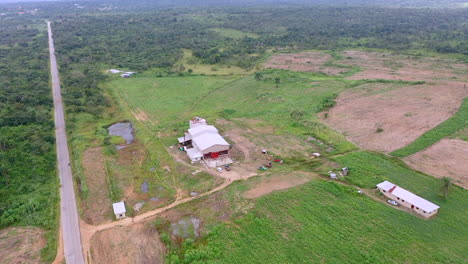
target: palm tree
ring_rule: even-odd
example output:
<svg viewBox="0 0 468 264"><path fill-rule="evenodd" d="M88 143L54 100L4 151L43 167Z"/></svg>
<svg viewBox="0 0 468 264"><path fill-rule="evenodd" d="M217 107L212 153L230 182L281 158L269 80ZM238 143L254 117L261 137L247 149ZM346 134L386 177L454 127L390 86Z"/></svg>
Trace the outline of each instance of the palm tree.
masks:
<svg viewBox="0 0 468 264"><path fill-rule="evenodd" d="M259 72L255 72L254 77L257 82L258 86L259 89L259 83L261 79L262 81L262 77L263 77L261 73Z"/></svg>
<svg viewBox="0 0 468 264"><path fill-rule="evenodd" d="M447 198L449 193L452 182L452 178L448 177L443 177L442 180L443 184L441 188L441 191L445 199L446 198Z"/></svg>
<svg viewBox="0 0 468 264"><path fill-rule="evenodd" d="M280 79L281 78L277 77L276 76L275 80L276 87L277 89L280 83Z"/></svg>

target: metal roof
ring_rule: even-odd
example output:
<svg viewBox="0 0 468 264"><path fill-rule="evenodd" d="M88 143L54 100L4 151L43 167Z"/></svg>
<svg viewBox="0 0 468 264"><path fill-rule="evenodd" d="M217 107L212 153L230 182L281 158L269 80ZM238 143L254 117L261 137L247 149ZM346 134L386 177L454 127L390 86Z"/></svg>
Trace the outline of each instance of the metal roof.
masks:
<svg viewBox="0 0 468 264"><path fill-rule="evenodd" d="M229 143L222 137L218 134L206 133L204 133L192 139L192 143L196 145L201 151L203 151L211 147L216 145L229 146Z"/></svg>
<svg viewBox="0 0 468 264"><path fill-rule="evenodd" d="M206 133L218 133L218 131L214 126L210 125L198 125L198 126L188 129L188 133L192 136L192 138L198 137L196 136Z"/></svg>
<svg viewBox="0 0 468 264"><path fill-rule="evenodd" d="M118 214L125 213L126 211L125 206L123 201L117 203L113 203L113 208L114 214Z"/></svg>
<svg viewBox="0 0 468 264"><path fill-rule="evenodd" d="M192 160L203 157L203 155L197 147L194 147L190 149L187 149L187 154Z"/></svg>
<svg viewBox="0 0 468 264"><path fill-rule="evenodd" d="M382 189L392 194L401 199L406 201L411 204L427 212L431 212L440 208L439 206L428 201L423 198L412 193L407 190L400 187L390 182L386 181L383 182L377 185L377 187Z"/></svg>

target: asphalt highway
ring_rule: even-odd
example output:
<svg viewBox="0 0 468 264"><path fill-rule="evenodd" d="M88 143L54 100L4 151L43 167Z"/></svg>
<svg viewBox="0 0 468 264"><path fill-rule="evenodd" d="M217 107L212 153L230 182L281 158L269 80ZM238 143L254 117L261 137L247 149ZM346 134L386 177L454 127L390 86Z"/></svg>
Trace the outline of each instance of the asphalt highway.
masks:
<svg viewBox="0 0 468 264"><path fill-rule="evenodd" d="M50 56L50 65L52 84L55 124L56 142L57 162L58 172L60 180L60 191L61 225L65 259L67 264L84 264L82 249L79 221L77 210L70 160L66 131L64 115L64 111L61 93L59 74L57 67L52 31L50 22L48 21L49 50Z"/></svg>

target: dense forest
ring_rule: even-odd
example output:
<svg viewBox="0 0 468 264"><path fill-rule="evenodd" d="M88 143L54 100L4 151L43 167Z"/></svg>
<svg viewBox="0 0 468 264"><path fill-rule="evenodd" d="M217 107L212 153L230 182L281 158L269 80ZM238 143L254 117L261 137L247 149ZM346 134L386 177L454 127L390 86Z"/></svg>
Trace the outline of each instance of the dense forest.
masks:
<svg viewBox="0 0 468 264"><path fill-rule="evenodd" d="M52 101L49 84L47 39L43 27L39 26L34 20L3 20L0 29L0 228L12 225L33 225L49 230L48 239L55 240L58 190L58 186L55 171L55 148L54 127L52 112ZM43 253L47 254L50 247L54 248L54 244L50 244Z"/></svg>
<svg viewBox="0 0 468 264"><path fill-rule="evenodd" d="M60 36L59 42L61 55L66 55L65 62L86 64L90 62L96 62L139 70L144 70L155 67L170 67L180 59L182 48L191 49L202 62L212 64L218 63L239 66L245 68L252 67L265 51L270 48L309 49L374 48L395 50L424 49L445 53L458 53L468 55L468 14L462 10L400 9L374 8L336 8L330 7L300 8L290 7L278 8L258 7L252 8L220 7L211 9L187 8L173 8L149 13L99 16L91 16L81 15L62 17L56 20L55 26ZM212 30L215 28L228 28L258 34L258 38L248 37L237 39L223 36Z"/></svg>

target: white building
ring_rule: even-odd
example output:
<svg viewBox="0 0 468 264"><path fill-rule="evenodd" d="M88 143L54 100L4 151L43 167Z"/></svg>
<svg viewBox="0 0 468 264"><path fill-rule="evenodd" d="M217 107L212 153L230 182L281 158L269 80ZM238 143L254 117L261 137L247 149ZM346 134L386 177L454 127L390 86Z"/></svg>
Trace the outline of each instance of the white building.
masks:
<svg viewBox="0 0 468 264"><path fill-rule="evenodd" d="M126 213L125 205L123 201L117 203L113 203L113 209L116 219L122 219L126 217L125 213Z"/></svg>
<svg viewBox="0 0 468 264"><path fill-rule="evenodd" d="M438 213L439 206L428 201L388 181L385 181L377 185L379 191L389 198L396 201L402 205L413 210L415 212L424 217L428 218Z"/></svg>
<svg viewBox="0 0 468 264"><path fill-rule="evenodd" d="M233 163L229 156L229 153L231 146L219 133L215 127L207 124L206 120L198 117L196 117L189 121L190 127L183 137L178 138L178 142L183 145L186 150L188 156L191 160L193 162L204 160L207 165L211 167L221 166L226 164Z"/></svg>

